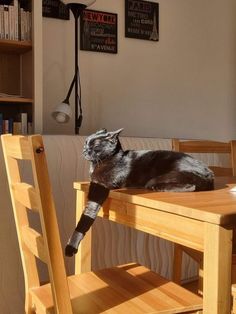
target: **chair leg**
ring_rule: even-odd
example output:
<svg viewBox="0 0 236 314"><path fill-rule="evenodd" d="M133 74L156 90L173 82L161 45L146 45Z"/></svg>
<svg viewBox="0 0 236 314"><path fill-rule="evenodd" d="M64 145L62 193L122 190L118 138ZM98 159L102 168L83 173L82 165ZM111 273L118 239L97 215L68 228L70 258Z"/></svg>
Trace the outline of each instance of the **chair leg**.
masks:
<svg viewBox="0 0 236 314"><path fill-rule="evenodd" d="M231 291L232 293L232 314L236 314L236 256L235 252L232 256L232 275L231 273L232 287Z"/></svg>
<svg viewBox="0 0 236 314"><path fill-rule="evenodd" d="M198 279L199 277L198 282L198 294L203 295L203 272L204 274L203 269L203 261L202 259L199 263L199 268L198 275L199 275Z"/></svg>
<svg viewBox="0 0 236 314"><path fill-rule="evenodd" d="M232 271L231 278L232 284L236 284L236 255L235 252L232 256Z"/></svg>
<svg viewBox="0 0 236 314"><path fill-rule="evenodd" d="M236 284L233 284L231 289L232 297L232 314L236 314Z"/></svg>
<svg viewBox="0 0 236 314"><path fill-rule="evenodd" d="M173 281L178 284L181 284L182 266L182 260L183 252L181 247L182 246L178 244L174 244L174 248L173 265Z"/></svg>
<svg viewBox="0 0 236 314"><path fill-rule="evenodd" d="M28 293L27 292L25 299L25 313L28 314L35 314L36 312L32 304L32 299L30 294Z"/></svg>

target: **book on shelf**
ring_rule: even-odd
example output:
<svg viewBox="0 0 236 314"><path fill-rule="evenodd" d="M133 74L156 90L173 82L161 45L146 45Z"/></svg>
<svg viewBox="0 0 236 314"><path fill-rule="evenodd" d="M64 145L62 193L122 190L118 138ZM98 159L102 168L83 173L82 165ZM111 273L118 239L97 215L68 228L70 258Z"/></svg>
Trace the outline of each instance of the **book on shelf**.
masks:
<svg viewBox="0 0 236 314"><path fill-rule="evenodd" d="M14 0L13 3L13 22L14 34L14 38L15 40L19 40L20 39L19 36L19 4L18 0Z"/></svg>
<svg viewBox="0 0 236 314"><path fill-rule="evenodd" d="M20 135L21 133L21 122L13 122L13 134L16 135Z"/></svg>
<svg viewBox="0 0 236 314"><path fill-rule="evenodd" d="M31 12L25 7L21 7L19 0L13 0L12 5L0 5L0 39L15 40L23 40L30 41L31 39L32 26L31 17Z"/></svg>
<svg viewBox="0 0 236 314"><path fill-rule="evenodd" d="M4 22L4 39L9 39L9 7L8 5L4 5L4 16L3 14Z"/></svg>
<svg viewBox="0 0 236 314"><path fill-rule="evenodd" d="M0 134L5 134L10 133L10 128L9 130L10 123L10 119L5 119L4 115L1 112L0 115ZM11 120L13 124L13 119L11 119Z"/></svg>
<svg viewBox="0 0 236 314"><path fill-rule="evenodd" d="M25 135L29 132L27 130L29 129L27 128L28 124L27 113L22 113L20 114L21 130L21 134Z"/></svg>
<svg viewBox="0 0 236 314"><path fill-rule="evenodd" d="M9 20L9 24L8 22L9 30L9 38L10 40L14 40L15 39L15 35L14 28L15 27L14 20L15 16L14 18L13 7L14 6L9 5L8 13L9 17L8 16Z"/></svg>
<svg viewBox="0 0 236 314"><path fill-rule="evenodd" d="M3 122L3 134L8 134L9 132L9 120L8 119L4 119Z"/></svg>
<svg viewBox="0 0 236 314"><path fill-rule="evenodd" d="M3 115L4 114L0 113L0 135L3 134Z"/></svg>
<svg viewBox="0 0 236 314"><path fill-rule="evenodd" d="M28 114L24 112L25 113L19 113L16 119L11 118L5 118L3 114L4 113L0 113L0 134L5 134L10 133L15 135L18 134L26 135L29 134L33 134L33 131L32 122L28 121Z"/></svg>
<svg viewBox="0 0 236 314"><path fill-rule="evenodd" d="M28 133L26 134L30 135L33 134L33 126L32 122L28 122L27 125L27 131Z"/></svg>
<svg viewBox="0 0 236 314"><path fill-rule="evenodd" d="M4 30L4 6L2 5L0 5L0 39L5 39Z"/></svg>
<svg viewBox="0 0 236 314"><path fill-rule="evenodd" d="M12 134L13 134L13 125L14 121L13 118L9 118L8 121L8 132Z"/></svg>

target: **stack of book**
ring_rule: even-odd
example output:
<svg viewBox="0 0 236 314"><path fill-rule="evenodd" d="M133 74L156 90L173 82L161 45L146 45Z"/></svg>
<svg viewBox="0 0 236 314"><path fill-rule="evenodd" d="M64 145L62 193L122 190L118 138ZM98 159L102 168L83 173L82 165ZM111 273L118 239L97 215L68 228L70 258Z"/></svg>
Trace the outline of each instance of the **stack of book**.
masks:
<svg viewBox="0 0 236 314"><path fill-rule="evenodd" d="M14 40L31 41L31 31L32 27L31 18L31 13L23 7L22 8L19 0L12 0L12 3L9 5L4 4L0 4L0 39Z"/></svg>
<svg viewBox="0 0 236 314"><path fill-rule="evenodd" d="M32 134L32 124L29 120L28 122L28 114L26 113L20 113L17 118L18 119L9 118L5 118L3 114L4 113L0 113L0 134L5 134L9 133L14 134L21 134L25 135L28 134Z"/></svg>

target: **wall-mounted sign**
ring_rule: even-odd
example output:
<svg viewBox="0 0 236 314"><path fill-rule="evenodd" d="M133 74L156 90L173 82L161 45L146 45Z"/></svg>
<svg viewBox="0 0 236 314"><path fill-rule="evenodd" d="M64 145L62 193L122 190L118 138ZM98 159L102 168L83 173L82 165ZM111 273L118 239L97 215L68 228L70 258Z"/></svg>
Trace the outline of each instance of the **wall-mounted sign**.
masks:
<svg viewBox="0 0 236 314"><path fill-rule="evenodd" d="M84 10L81 15L80 20L80 49L90 51L112 53L117 53L117 14L99 11L91 10Z"/></svg>
<svg viewBox="0 0 236 314"><path fill-rule="evenodd" d="M131 38L143 39L147 40L158 41L159 39L159 4L155 2L144 1L140 0L125 0L125 36Z"/></svg>
<svg viewBox="0 0 236 314"><path fill-rule="evenodd" d="M44 17L48 17L60 19L69 20L70 17L69 12L69 8L59 0L43 0L42 3L42 7L43 15Z"/></svg>

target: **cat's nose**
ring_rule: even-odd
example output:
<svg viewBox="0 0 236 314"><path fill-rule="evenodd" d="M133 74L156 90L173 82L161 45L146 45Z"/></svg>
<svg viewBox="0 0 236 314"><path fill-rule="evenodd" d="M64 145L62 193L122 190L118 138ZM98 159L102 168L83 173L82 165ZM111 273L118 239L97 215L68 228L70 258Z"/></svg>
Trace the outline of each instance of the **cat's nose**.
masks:
<svg viewBox="0 0 236 314"><path fill-rule="evenodd" d="M83 149L83 154L91 154L92 150L93 149Z"/></svg>

